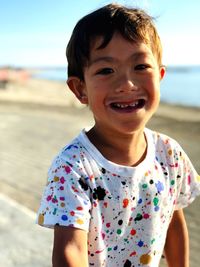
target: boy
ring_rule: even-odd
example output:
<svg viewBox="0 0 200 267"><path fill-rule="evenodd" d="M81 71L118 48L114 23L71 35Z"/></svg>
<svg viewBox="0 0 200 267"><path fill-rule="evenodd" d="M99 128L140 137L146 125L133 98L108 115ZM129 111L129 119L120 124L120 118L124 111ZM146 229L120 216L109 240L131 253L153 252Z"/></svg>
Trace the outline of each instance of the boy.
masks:
<svg viewBox="0 0 200 267"><path fill-rule="evenodd" d="M45 226L54 228L53 266L84 267L88 266L127 267L139 266L158 267L164 249L169 267L189 267L188 244L188 234L182 208L190 204L200 192L200 187L197 174L185 153L175 141L164 135L150 130L144 127L158 107L160 98L159 87L160 80L164 77L165 69L162 65L162 50L160 40L151 18L143 10L127 8L116 4L110 4L84 17L77 23L67 48L68 70L68 86L83 105L87 104L93 113L95 124L91 129L82 131L78 137L62 150L53 162L49 172L48 181L39 212L38 223Z"/></svg>

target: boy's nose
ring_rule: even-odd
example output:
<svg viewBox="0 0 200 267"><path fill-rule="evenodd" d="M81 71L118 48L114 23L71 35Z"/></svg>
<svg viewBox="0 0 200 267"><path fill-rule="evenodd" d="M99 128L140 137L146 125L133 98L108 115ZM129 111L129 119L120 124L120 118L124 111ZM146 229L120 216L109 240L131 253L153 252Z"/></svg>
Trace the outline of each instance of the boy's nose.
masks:
<svg viewBox="0 0 200 267"><path fill-rule="evenodd" d="M138 90L138 86L136 84L132 79L127 78L124 78L120 79L120 80L116 89L116 92L120 93L121 92L129 92L133 91Z"/></svg>

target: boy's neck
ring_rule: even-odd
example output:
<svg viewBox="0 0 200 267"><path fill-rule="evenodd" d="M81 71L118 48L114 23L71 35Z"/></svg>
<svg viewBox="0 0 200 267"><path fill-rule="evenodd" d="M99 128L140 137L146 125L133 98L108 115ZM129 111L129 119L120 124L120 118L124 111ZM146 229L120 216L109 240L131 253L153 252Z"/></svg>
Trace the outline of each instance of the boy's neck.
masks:
<svg viewBox="0 0 200 267"><path fill-rule="evenodd" d="M105 158L117 164L127 166L136 166L143 161L146 155L147 149L147 143L145 135L143 130L136 131L132 134L122 135L116 135L114 136L110 134L99 132L94 126L87 134L89 139Z"/></svg>

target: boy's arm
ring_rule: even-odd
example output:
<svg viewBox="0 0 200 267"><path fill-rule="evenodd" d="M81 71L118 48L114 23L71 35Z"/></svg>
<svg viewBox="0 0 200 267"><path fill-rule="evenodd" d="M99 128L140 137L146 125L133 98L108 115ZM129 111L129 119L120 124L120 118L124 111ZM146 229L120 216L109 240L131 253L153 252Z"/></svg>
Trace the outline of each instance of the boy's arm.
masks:
<svg viewBox="0 0 200 267"><path fill-rule="evenodd" d="M188 231L183 211L182 209L180 210L175 210L171 222L168 229L166 241L165 246L165 255L167 260L168 266L169 267L189 267L189 244Z"/></svg>
<svg viewBox="0 0 200 267"><path fill-rule="evenodd" d="M88 267L88 259L87 238L87 232L83 230L75 228L63 226L55 226L54 231L54 242L53 253L52 257L53 267L80 267L80 266L84 267Z"/></svg>

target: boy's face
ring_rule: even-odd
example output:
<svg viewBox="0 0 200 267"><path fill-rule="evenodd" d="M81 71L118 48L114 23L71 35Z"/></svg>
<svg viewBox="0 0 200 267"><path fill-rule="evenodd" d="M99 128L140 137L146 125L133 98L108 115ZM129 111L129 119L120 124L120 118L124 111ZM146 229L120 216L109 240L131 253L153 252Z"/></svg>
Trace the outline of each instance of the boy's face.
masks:
<svg viewBox="0 0 200 267"><path fill-rule="evenodd" d="M102 39L100 38L96 40L91 49L89 64L84 68L84 82L79 81L77 77L70 77L68 81L69 86L83 104L88 104L94 116L96 129L103 131L109 131L113 133L129 134L138 130L142 130L152 115L156 110L158 106L160 97L160 81L163 77L165 72L164 68L159 67L155 57L152 53L150 47L143 43L137 42L137 43L128 41L122 37L119 33L115 33L108 45L102 49L97 49L101 43Z"/></svg>

